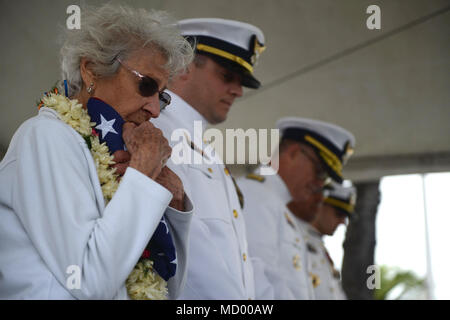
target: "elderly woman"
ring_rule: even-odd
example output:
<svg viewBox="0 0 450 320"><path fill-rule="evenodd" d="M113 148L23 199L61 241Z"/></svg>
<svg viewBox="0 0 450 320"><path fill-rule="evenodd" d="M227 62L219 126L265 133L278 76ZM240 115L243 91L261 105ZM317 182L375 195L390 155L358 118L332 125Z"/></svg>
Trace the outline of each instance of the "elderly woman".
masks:
<svg viewBox="0 0 450 320"><path fill-rule="evenodd" d="M192 206L184 193L182 184L176 175L164 166L171 153L167 140L148 120L157 117L162 109L170 102L170 97L163 91L171 77L185 68L192 58L192 49L175 28L173 23L162 13L107 5L100 8L83 12L82 30L68 31L62 50L62 72L66 85L45 94L40 102L38 115L22 124L14 136L0 167L0 299L97 299L130 298L141 299L175 298L184 282L186 258L185 251Z"/></svg>

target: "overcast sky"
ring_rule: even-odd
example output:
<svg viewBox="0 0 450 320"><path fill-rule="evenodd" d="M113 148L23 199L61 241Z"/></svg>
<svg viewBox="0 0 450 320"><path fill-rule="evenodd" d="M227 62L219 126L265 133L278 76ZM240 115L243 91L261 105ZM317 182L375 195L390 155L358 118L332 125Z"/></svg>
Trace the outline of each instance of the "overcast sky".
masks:
<svg viewBox="0 0 450 320"><path fill-rule="evenodd" d="M386 265L412 271L424 278L427 274L427 268L424 205L422 175L403 175L383 178L380 183L381 199L377 216L376 229L377 242L374 262L378 265ZM450 299L450 273L450 251L448 247L450 243L450 173L435 173L425 175L425 183L430 251L432 289L431 296L435 299ZM325 243L337 267L341 266L343 253L342 244L345 234L345 226L340 226L333 237L325 237Z"/></svg>

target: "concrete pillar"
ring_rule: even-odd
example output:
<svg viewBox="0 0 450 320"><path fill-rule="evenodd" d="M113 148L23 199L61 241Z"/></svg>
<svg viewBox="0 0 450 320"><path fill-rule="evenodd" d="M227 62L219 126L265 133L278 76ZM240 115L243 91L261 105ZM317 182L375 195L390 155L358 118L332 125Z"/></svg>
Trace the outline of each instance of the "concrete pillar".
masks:
<svg viewBox="0 0 450 320"><path fill-rule="evenodd" d="M344 255L342 269L342 283L344 291L349 299L369 300L373 299L373 291L367 287L367 280L373 273L367 273L367 267L374 264L374 253L376 241L375 232L376 215L378 207L380 201L379 180L376 181L355 183L357 190L357 200L355 209L356 217L349 222L344 243Z"/></svg>

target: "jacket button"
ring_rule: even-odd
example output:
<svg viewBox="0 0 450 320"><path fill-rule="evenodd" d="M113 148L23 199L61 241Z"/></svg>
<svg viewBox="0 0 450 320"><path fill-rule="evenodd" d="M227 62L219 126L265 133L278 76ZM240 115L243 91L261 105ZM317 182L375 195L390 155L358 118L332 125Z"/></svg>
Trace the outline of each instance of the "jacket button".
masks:
<svg viewBox="0 0 450 320"><path fill-rule="evenodd" d="M213 172L212 168L208 168L208 170L211 174Z"/></svg>
<svg viewBox="0 0 450 320"><path fill-rule="evenodd" d="M233 210L233 214L235 218L238 218L238 212L235 210Z"/></svg>
<svg viewBox="0 0 450 320"><path fill-rule="evenodd" d="M300 261L300 257L297 253L295 256L294 254L293 261L293 265L296 270L300 270L301 268Z"/></svg>
<svg viewBox="0 0 450 320"><path fill-rule="evenodd" d="M247 257L245 253L243 255L243 261L246 261Z"/></svg>
<svg viewBox="0 0 450 320"><path fill-rule="evenodd" d="M227 176L230 174L228 169L226 168L224 168L224 171Z"/></svg>

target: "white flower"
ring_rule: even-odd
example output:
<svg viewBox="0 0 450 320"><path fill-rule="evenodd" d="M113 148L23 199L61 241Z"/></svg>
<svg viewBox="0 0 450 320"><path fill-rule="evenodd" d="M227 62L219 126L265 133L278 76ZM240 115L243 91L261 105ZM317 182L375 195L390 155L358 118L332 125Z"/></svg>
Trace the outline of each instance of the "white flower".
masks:
<svg viewBox="0 0 450 320"><path fill-rule="evenodd" d="M127 279L126 284L128 294L132 299L137 300L166 300L168 297L168 293L167 284L153 269L153 262L149 260L145 260L138 263Z"/></svg>

